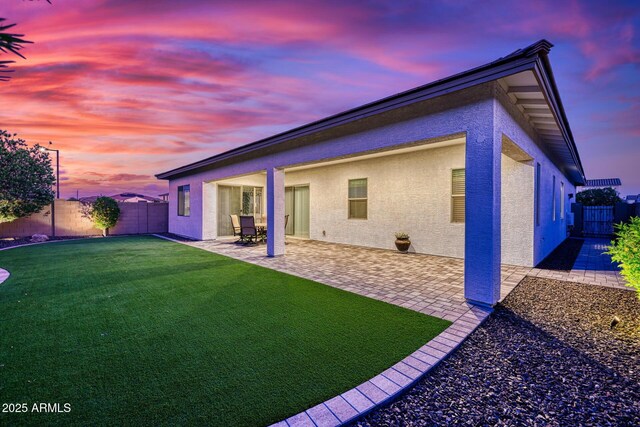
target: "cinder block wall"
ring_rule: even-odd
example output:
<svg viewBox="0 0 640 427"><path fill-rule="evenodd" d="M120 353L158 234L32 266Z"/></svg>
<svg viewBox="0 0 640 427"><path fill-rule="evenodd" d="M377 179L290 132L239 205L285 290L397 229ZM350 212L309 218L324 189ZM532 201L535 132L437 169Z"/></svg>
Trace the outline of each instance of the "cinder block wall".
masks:
<svg viewBox="0 0 640 427"><path fill-rule="evenodd" d="M119 203L121 213L120 218L116 226L109 231L113 235L126 234L139 234L167 232L168 224L168 203ZM101 231L95 228L90 220L83 215L81 203L76 201L55 200L55 236L81 236L100 235ZM52 235L51 206L47 206L40 212L25 218L21 218L12 222L0 224L0 238L9 237L25 237L40 234Z"/></svg>

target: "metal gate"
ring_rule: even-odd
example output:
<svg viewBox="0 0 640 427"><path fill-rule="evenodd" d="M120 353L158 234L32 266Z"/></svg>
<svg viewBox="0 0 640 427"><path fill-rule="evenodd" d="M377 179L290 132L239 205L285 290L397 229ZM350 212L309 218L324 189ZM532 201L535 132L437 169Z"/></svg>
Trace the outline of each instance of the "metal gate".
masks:
<svg viewBox="0 0 640 427"><path fill-rule="evenodd" d="M613 234L614 210L614 206L584 206L583 210L584 234L589 235L609 235Z"/></svg>

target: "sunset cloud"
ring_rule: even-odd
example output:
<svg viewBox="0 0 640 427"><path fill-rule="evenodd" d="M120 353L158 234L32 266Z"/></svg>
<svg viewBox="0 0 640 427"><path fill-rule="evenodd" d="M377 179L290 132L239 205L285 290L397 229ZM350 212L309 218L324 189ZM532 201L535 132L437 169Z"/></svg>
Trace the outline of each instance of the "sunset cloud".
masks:
<svg viewBox="0 0 640 427"><path fill-rule="evenodd" d="M639 133L637 100L622 96L640 92L638 80L640 7L634 2L567 1L503 2L497 0L454 2L241 1L202 1L56 0L51 3L15 1L3 3L2 16L18 24L17 28L35 43L24 49L27 60L17 59L13 80L0 84L0 127L17 133L31 143L53 142L61 151L64 173L63 196L95 192L138 191L164 192L167 183L154 179L154 174L406 89L488 62L543 37L556 44L551 59L587 171L602 158L589 155L597 144L618 144L623 151ZM640 180L632 172L619 171L630 190L640 192Z"/></svg>

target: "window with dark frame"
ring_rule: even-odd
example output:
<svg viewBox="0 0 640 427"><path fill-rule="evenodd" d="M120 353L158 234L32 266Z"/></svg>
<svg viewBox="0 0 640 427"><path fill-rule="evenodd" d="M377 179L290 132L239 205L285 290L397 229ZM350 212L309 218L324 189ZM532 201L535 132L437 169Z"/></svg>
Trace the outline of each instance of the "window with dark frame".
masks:
<svg viewBox="0 0 640 427"><path fill-rule="evenodd" d="M556 195L556 177L557 176L553 175L552 188L552 219L555 223L557 214L556 212L557 208Z"/></svg>
<svg viewBox="0 0 640 427"><path fill-rule="evenodd" d="M451 201L451 223L465 223L465 169L453 169L452 172Z"/></svg>
<svg viewBox="0 0 640 427"><path fill-rule="evenodd" d="M535 194L535 221L537 226L541 225L540 224L540 196L541 188L540 190L541 180L541 167L540 163L536 164L535 188L534 190Z"/></svg>
<svg viewBox="0 0 640 427"><path fill-rule="evenodd" d="M184 185L178 187L178 216L190 216L190 185Z"/></svg>
<svg viewBox="0 0 640 427"><path fill-rule="evenodd" d="M565 189L564 182L561 182L560 195L560 202L561 200L560 207L560 219L563 220L565 219Z"/></svg>
<svg viewBox="0 0 640 427"><path fill-rule="evenodd" d="M368 211L367 207L368 199L368 192L367 187L368 185L367 178L363 178L359 179L352 179L348 181L348 219L367 219Z"/></svg>

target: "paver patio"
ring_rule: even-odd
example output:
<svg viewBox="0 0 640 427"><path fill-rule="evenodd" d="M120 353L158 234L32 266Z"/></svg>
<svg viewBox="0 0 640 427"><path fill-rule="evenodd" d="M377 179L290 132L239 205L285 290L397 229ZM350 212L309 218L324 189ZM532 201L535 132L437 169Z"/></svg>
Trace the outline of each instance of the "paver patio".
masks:
<svg viewBox="0 0 640 427"><path fill-rule="evenodd" d="M316 281L352 292L452 321L456 321L469 310L470 306L464 298L463 275L463 260L422 254L403 254L395 251L299 239L287 239L286 253L285 257L267 258L264 245L248 246L234 244L234 240L223 240L188 242L189 245ZM530 272L530 268L502 265L502 299Z"/></svg>
<svg viewBox="0 0 640 427"><path fill-rule="evenodd" d="M526 275L544 278L548 278L567 281L613 287L623 289L630 289L621 275L617 264L613 263L610 256L604 253L607 249L611 239L599 238L586 238L579 254L573 266L572 270L568 272L564 271L538 269L534 268Z"/></svg>

